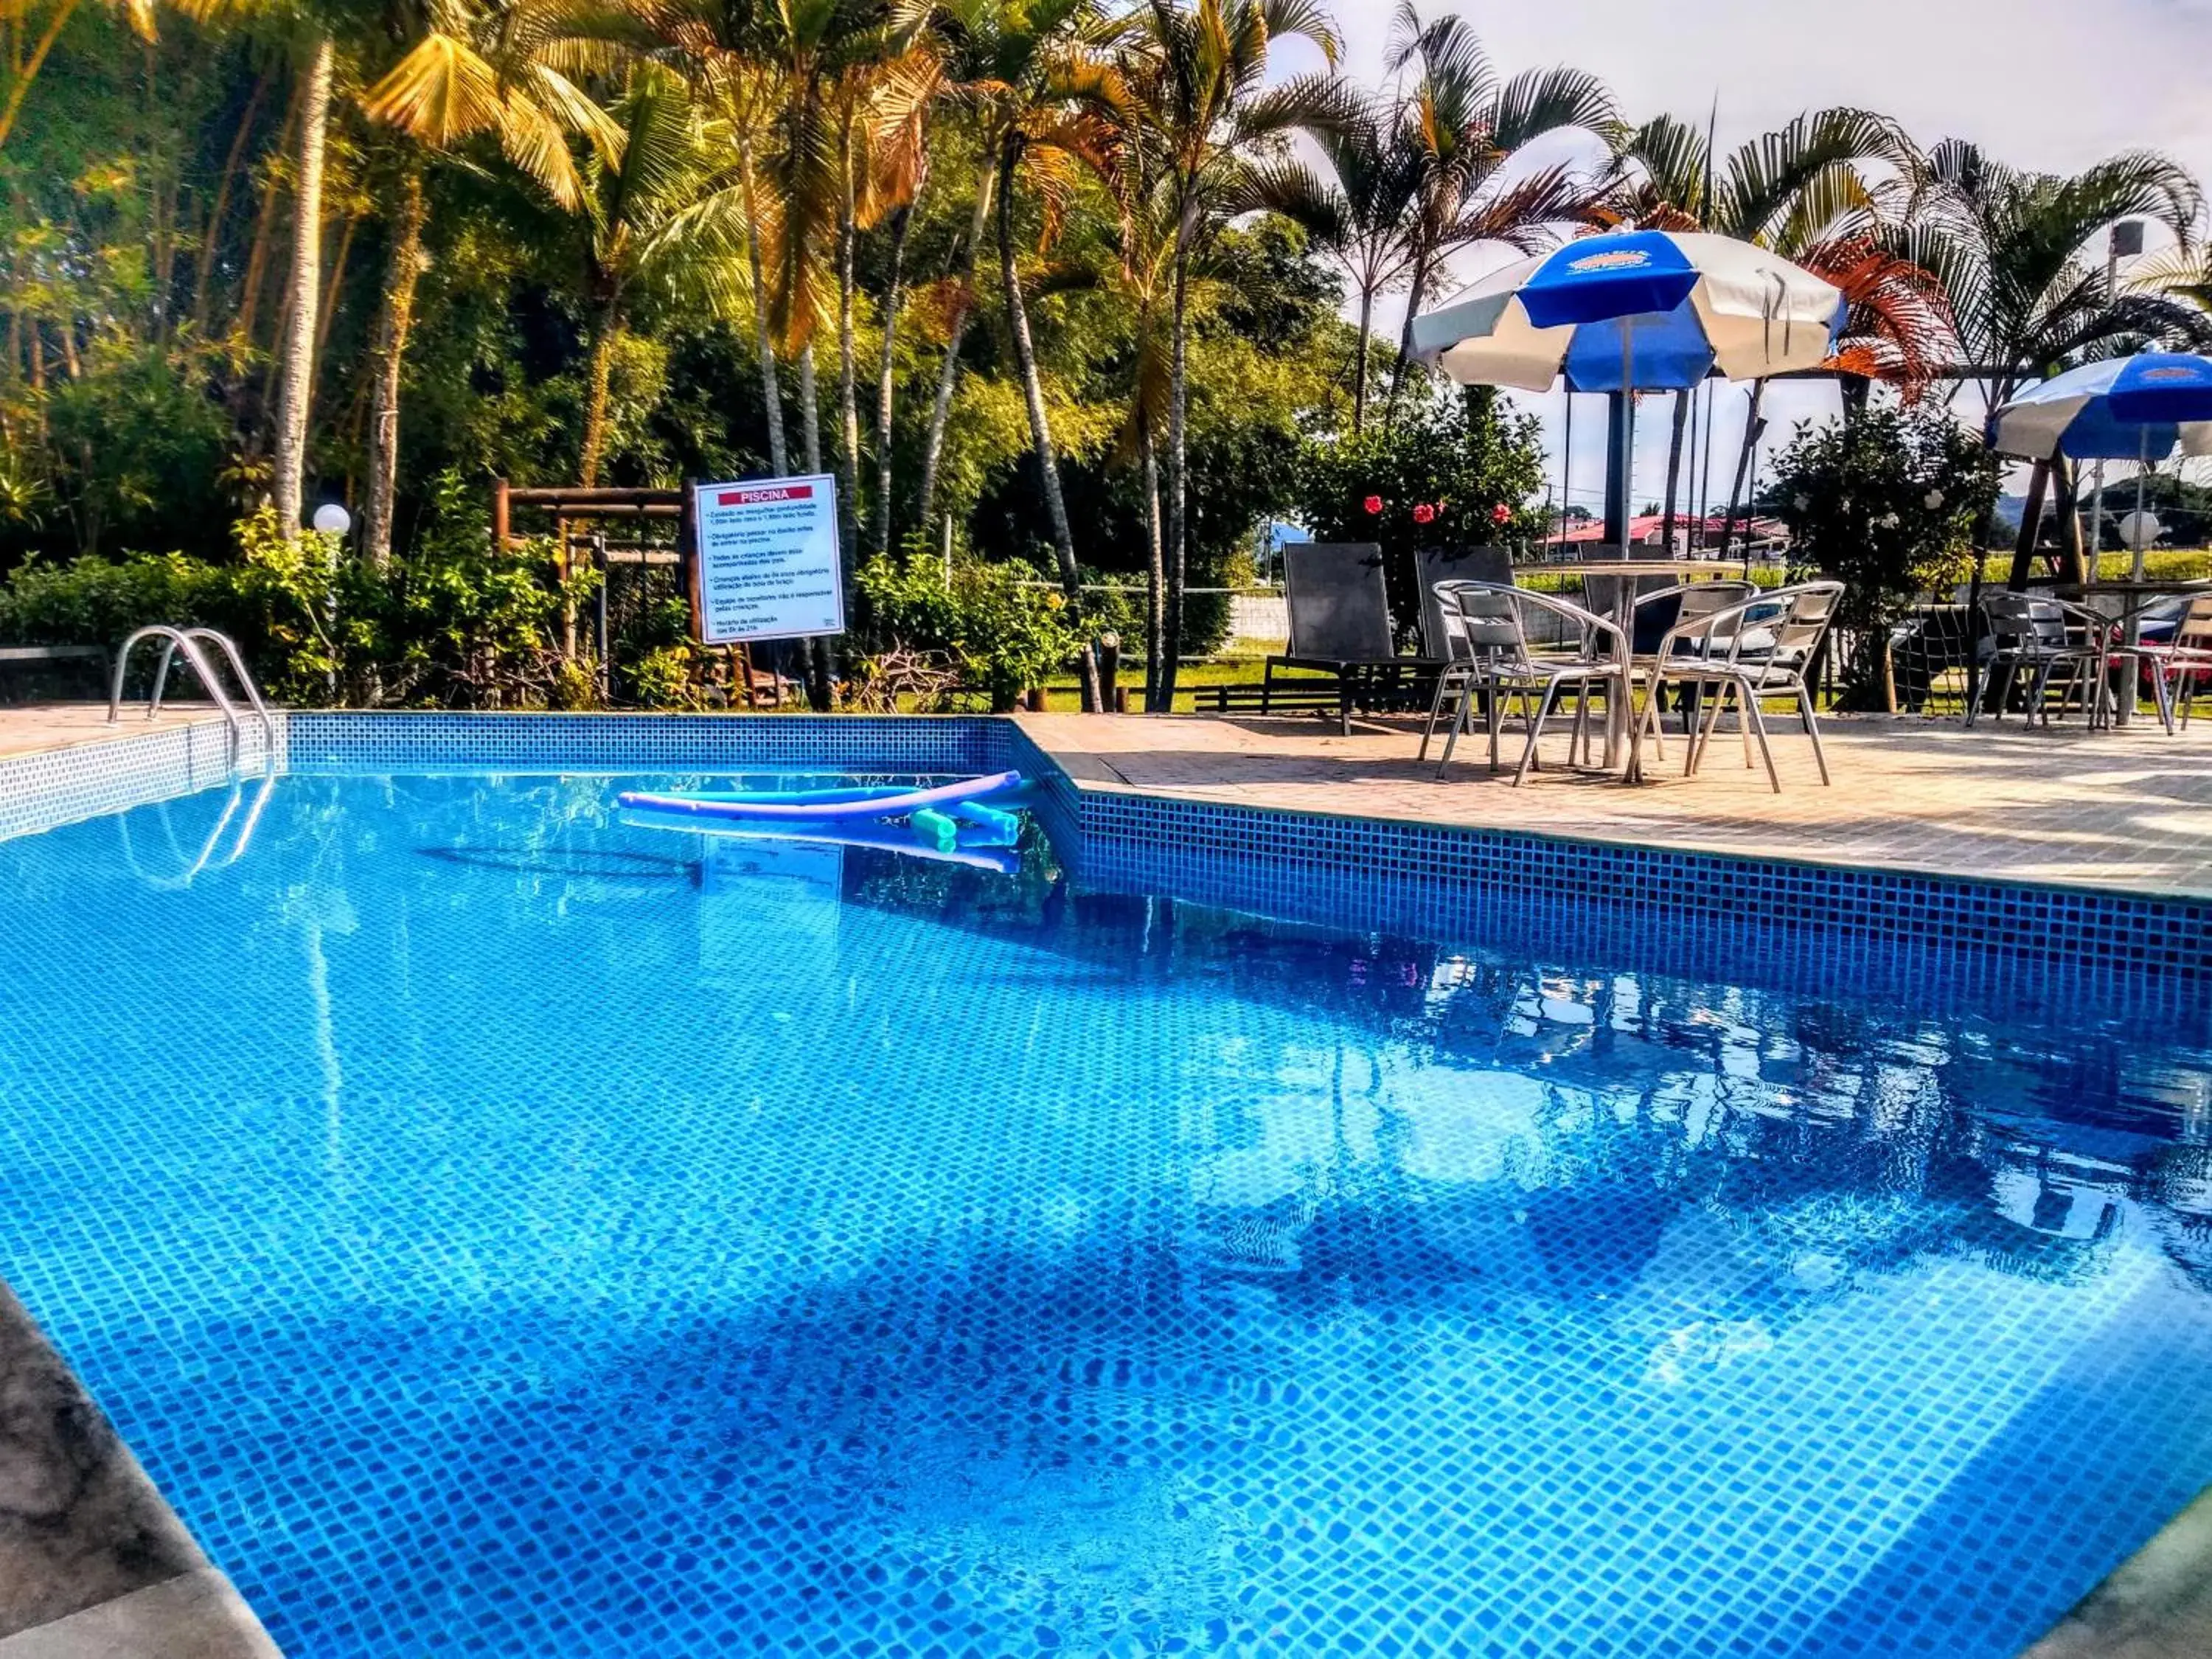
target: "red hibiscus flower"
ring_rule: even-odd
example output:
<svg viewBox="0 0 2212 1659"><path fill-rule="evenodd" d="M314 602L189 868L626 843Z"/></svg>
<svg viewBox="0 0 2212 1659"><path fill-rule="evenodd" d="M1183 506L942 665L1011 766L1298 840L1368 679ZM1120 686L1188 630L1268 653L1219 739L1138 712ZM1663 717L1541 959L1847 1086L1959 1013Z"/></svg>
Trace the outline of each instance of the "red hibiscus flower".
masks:
<svg viewBox="0 0 2212 1659"><path fill-rule="evenodd" d="M1412 515L1416 524L1427 525L1434 521L1437 515L1436 507L1430 504L1424 503L1414 506Z"/></svg>
<svg viewBox="0 0 2212 1659"><path fill-rule="evenodd" d="M1365 513L1370 515L1378 515L1383 512L1385 504L1382 498L1377 495L1369 495L1363 503Z"/></svg>
<svg viewBox="0 0 2212 1659"><path fill-rule="evenodd" d="M1501 502L1493 507L1490 515L1493 524L1502 526L1509 522L1512 515L1510 508L1505 504Z"/></svg>

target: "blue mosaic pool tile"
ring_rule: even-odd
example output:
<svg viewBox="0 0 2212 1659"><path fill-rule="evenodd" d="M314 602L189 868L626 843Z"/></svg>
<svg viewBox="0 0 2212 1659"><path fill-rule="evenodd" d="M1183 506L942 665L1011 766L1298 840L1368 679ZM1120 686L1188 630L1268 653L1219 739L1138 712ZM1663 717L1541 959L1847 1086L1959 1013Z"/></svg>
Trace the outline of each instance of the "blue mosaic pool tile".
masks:
<svg viewBox="0 0 2212 1659"><path fill-rule="evenodd" d="M2028 957L2201 979L2212 976L2212 902L2091 889L2028 885L1549 837L1519 832L1342 817L1159 797L1115 789L1083 788L1077 795L1076 866L1089 878L1108 879L1120 861L1178 850L1280 864L1285 884L1330 878L1352 882L1400 877L1465 883L1477 893L1524 893L1566 907L1581 902L1644 906L1674 915L1731 919L1750 915L1790 926L1855 933L1911 945L1965 945Z"/></svg>
<svg viewBox="0 0 2212 1659"><path fill-rule="evenodd" d="M474 769L527 771L848 770L970 773L988 769L1000 748L994 721L961 717L514 714L381 713L296 713L290 716L290 767L301 772L361 772Z"/></svg>
<svg viewBox="0 0 2212 1659"><path fill-rule="evenodd" d="M112 738L0 758L0 841L178 795L221 782L241 770L259 774L268 769L268 744L258 726L249 728L235 742L226 726L211 722L149 730L126 719ZM277 719L276 770L283 768L283 720Z"/></svg>
<svg viewBox="0 0 2212 1659"><path fill-rule="evenodd" d="M180 885L120 846L167 846L157 810L0 847L0 1259L165 1490L297 1659L456 1652L635 1656L1369 1651L1593 1659L1920 1653L2005 1659L2212 1474L2212 1052L2173 1040L2114 1045L2105 1029L1775 994L1578 954L1334 932L1063 883L1045 863L1005 878L867 854L785 854L623 823L611 777L285 776L245 854ZM219 792L171 805L179 846L220 814Z"/></svg>

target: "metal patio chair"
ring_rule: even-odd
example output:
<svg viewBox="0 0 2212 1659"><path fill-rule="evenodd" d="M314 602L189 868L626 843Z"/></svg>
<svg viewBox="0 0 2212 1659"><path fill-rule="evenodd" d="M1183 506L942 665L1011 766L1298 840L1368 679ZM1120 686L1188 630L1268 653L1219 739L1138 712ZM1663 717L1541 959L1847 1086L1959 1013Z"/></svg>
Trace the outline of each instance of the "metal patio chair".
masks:
<svg viewBox="0 0 2212 1659"><path fill-rule="evenodd" d="M1759 590L1753 582L1736 578L1670 584L1633 599L1630 630L1632 665L1648 676L1667 639L1679 627L1756 597ZM1693 731L1700 705L1701 690L1695 682L1680 686L1685 735ZM1703 648L1689 635L1680 635L1674 647L1678 653L1694 655ZM1663 741L1657 723L1653 724L1654 748L1663 761Z"/></svg>
<svg viewBox="0 0 2212 1659"><path fill-rule="evenodd" d="M2140 648L2115 646L2113 622L2098 611L2047 595L2004 591L1984 593L1981 603L1989 644L1981 693L1971 700L1965 725L1976 725L1984 700L1992 703L1992 720L2002 722L2006 705L2022 672L2029 680L2026 714L2028 723L2050 726L2049 690L2054 678L2061 678L2060 712L2077 692L2092 730L2109 723L2112 704L2106 672L2115 656L2140 660Z"/></svg>
<svg viewBox="0 0 2212 1659"><path fill-rule="evenodd" d="M1647 729L1656 738L1659 712L1668 685L1693 686L1709 706L1688 730L1684 776L1694 776L1731 694L1737 706L1749 766L1753 739L1775 793L1782 790L1760 705L1765 697L1792 697L1812 745L1823 786L1832 784L1807 674L1834 616L1844 586L1838 581L1818 581L1778 589L1680 620L1666 634L1651 659L1640 666L1650 695L1632 741L1631 776L1640 776L1640 747Z"/></svg>
<svg viewBox="0 0 2212 1659"><path fill-rule="evenodd" d="M1422 655L1440 661L1449 659L1446 625L1437 589L1440 583L1472 580L1502 586L1515 586L1511 552L1507 549L1491 545L1420 548L1413 555L1416 578L1419 592Z"/></svg>
<svg viewBox="0 0 2212 1659"><path fill-rule="evenodd" d="M2190 599L2175 618L2170 639L2162 641L2143 641L2130 650L2150 679L2155 701L2166 730L2172 733L2177 727L2177 696L2179 692L2179 726L2186 728L2198 686L2212 674L2212 593Z"/></svg>
<svg viewBox="0 0 2212 1659"><path fill-rule="evenodd" d="M1512 781L1517 786L1539 766L1538 745L1563 690L1572 686L1578 694L1575 727L1570 742L1570 765L1579 741L1587 757L1589 744L1589 693L1625 696L1631 682L1626 635L1616 623L1555 596L1493 583L1455 580L1436 586L1449 653L1424 735L1421 757L1448 697L1455 701L1450 729L1436 775L1441 780L1478 704L1484 712L1492 771L1498 768L1499 737L1507 703L1518 698L1528 726L1528 737ZM1532 650L1528 622L1539 615L1559 627L1565 637L1558 647Z"/></svg>

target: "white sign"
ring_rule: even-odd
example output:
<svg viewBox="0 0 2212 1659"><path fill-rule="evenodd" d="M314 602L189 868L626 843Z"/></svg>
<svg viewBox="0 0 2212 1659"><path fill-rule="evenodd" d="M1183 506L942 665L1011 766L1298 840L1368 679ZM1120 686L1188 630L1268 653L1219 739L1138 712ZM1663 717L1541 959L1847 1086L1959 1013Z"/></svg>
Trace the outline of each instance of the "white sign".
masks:
<svg viewBox="0 0 2212 1659"><path fill-rule="evenodd" d="M696 486L694 502L702 643L716 644L838 634L845 628L835 480L823 476Z"/></svg>

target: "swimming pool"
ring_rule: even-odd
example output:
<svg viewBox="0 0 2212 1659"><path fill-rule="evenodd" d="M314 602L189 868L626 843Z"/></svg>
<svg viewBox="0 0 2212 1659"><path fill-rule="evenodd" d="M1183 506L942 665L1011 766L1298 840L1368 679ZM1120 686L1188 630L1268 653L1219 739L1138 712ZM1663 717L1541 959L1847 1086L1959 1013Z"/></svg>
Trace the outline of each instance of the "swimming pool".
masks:
<svg viewBox="0 0 2212 1659"><path fill-rule="evenodd" d="M615 792L671 778L406 774L280 777L236 859L244 808L192 872L230 798L222 790L0 844L0 1267L181 1512L291 1655L1277 1651L2009 1656L2212 1477L2212 1056L2201 1031L2081 1006L2065 1017L1787 988L1751 959L1720 983L1539 941L1340 933L1070 879L1033 840L1015 874L624 824Z"/></svg>

